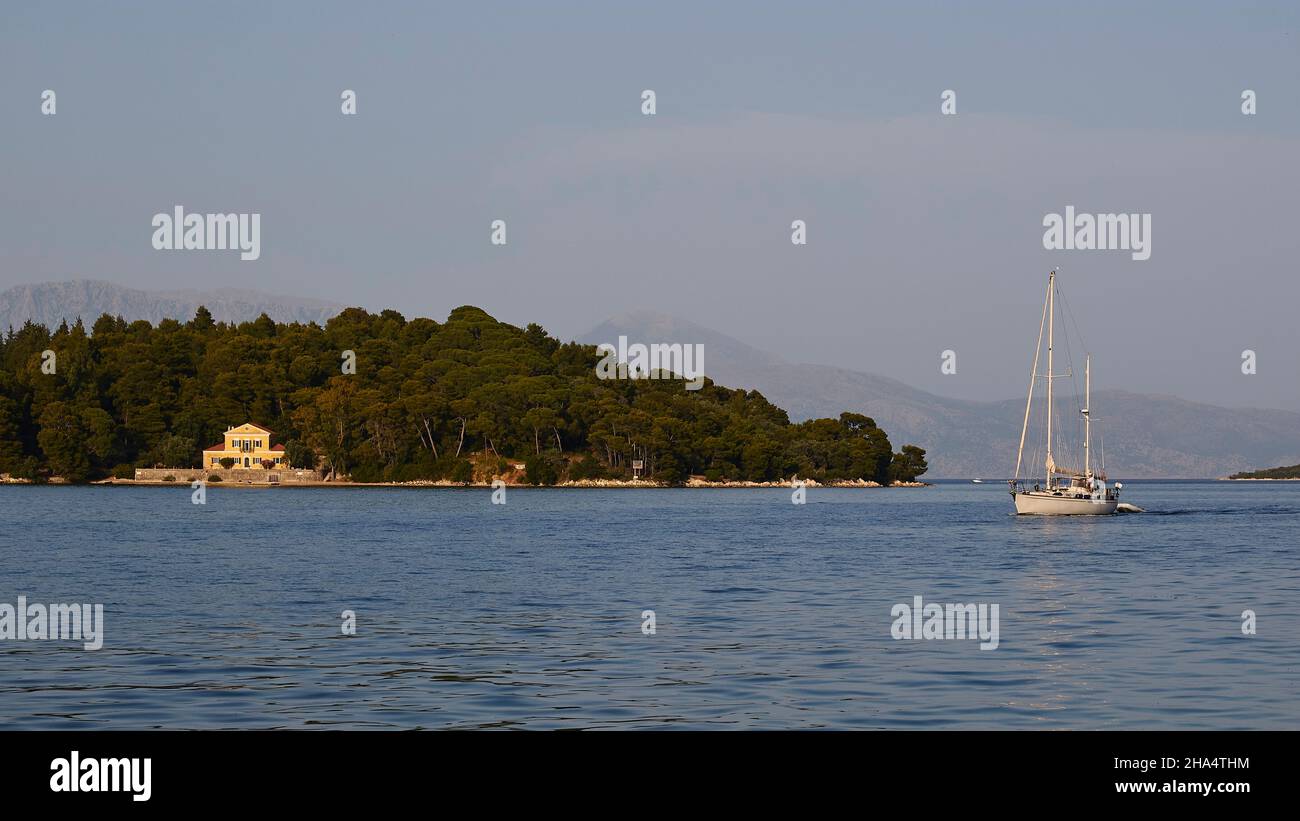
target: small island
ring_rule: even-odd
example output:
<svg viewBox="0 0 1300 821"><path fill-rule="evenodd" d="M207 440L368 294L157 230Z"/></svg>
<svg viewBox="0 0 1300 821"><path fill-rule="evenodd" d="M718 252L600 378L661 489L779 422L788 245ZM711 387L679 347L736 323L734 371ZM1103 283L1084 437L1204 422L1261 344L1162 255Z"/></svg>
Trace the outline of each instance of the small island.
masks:
<svg viewBox="0 0 1300 821"><path fill-rule="evenodd" d="M1300 464L1295 465L1278 467L1250 472L1241 472L1228 476L1228 480L1295 480L1300 479Z"/></svg>
<svg viewBox="0 0 1300 821"><path fill-rule="evenodd" d="M218 322L201 306L190 321L132 322L104 314L88 330L81 320L52 330L30 322L0 338L0 481L23 483L167 483L200 479L231 484L440 485L519 484L582 487L768 487L793 483L850 487L914 486L927 469L924 449L908 444L896 452L884 430L860 412L796 422L756 391L726 388L704 377L691 387L665 369L616 379L600 372L597 346L561 342L534 323L522 329L499 321L477 307L453 309L445 322L349 307L324 324L277 323L265 315L244 324Z"/></svg>

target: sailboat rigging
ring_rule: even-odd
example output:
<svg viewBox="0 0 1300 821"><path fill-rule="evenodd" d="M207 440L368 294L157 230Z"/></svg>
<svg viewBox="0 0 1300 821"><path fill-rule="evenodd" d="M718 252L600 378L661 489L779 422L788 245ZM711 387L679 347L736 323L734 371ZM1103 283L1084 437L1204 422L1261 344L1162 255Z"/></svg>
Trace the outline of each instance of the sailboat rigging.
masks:
<svg viewBox="0 0 1300 821"><path fill-rule="evenodd" d="M1085 357L1085 390L1084 405L1081 409L1084 426L1082 454L1082 468L1057 463L1053 450L1053 425L1055 413L1054 381L1063 376L1073 376L1072 371L1062 374L1054 373L1056 273L1054 269L1049 275L1047 290L1033 362L1029 389L1013 478L1009 484L1017 514L1064 515L1099 515L1115 513L1119 505L1120 483L1107 487L1104 469L1094 472L1091 457L1091 436L1092 414L1090 396L1091 369L1090 354ZM1043 482L1030 486L1020 479L1026 440L1033 406L1036 383L1040 377L1046 381L1045 409L1046 425L1045 474ZM1047 336L1047 369L1044 375L1037 372L1045 329Z"/></svg>

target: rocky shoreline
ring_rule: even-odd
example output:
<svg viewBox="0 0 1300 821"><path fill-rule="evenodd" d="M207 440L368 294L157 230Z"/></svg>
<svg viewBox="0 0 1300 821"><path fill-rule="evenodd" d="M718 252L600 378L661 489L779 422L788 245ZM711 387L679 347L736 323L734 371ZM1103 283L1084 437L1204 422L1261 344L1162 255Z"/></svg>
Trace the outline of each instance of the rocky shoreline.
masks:
<svg viewBox="0 0 1300 821"><path fill-rule="evenodd" d="M585 488L610 489L703 488L719 489L742 488L794 488L794 480L766 482L735 481L731 482L713 482L693 477L686 484L675 486L647 480L620 480L604 479L567 481L553 485L535 486L522 482L501 480L506 488ZM277 487L401 487L424 488L473 488L490 489L497 486L489 482L455 482L448 480L418 480L407 482L368 483L345 481L297 482L292 484L273 484L266 482L232 482L212 483L211 487L254 487L258 488ZM806 488L872 488L895 487L929 487L929 482L895 482L890 485L883 485L873 481L859 480L822 483L810 479L800 480ZM109 478L90 483L96 485L171 487L188 484L198 478L178 475L176 481L120 479ZM14 484L31 484L21 480L13 480ZM66 484L52 481L51 484Z"/></svg>

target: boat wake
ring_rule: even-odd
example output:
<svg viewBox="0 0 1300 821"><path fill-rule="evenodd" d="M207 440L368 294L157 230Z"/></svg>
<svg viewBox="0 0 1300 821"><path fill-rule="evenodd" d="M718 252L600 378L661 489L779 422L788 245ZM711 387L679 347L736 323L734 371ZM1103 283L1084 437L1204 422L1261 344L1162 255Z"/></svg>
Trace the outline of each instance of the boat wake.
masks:
<svg viewBox="0 0 1300 821"><path fill-rule="evenodd" d="M1230 516L1236 516L1247 514L1254 516L1261 515L1280 515L1295 516L1300 515L1300 508L1285 506L1264 506L1255 508L1184 509L1151 511L1147 514L1155 516L1167 516L1190 515L1213 516L1219 515Z"/></svg>

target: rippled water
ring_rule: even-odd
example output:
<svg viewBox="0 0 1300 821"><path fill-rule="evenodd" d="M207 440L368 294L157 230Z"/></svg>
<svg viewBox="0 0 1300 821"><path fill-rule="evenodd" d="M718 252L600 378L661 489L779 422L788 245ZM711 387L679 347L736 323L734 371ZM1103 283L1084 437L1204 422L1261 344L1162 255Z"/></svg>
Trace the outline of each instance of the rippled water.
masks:
<svg viewBox="0 0 1300 821"><path fill-rule="evenodd" d="M192 505L189 488L0 487L0 601L99 602L105 606L105 647L88 653L77 642L0 641L0 726L8 728L364 728L569 727L816 728L1295 728L1300 725L1300 571L1300 483L1134 483L1124 496L1152 512L1112 517L1053 519L1013 517L1004 486L962 484L895 490L809 489L807 505L793 506L787 490L509 490L506 506L492 506L488 489L208 489L207 505ZM890 637L891 608L919 594L927 601L999 603L1000 647L983 652L976 641L896 641ZM342 636L340 612L357 612L357 635ZM1258 635L1241 635L1244 609L1258 613ZM656 610L657 634L641 633L643 609Z"/></svg>

